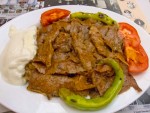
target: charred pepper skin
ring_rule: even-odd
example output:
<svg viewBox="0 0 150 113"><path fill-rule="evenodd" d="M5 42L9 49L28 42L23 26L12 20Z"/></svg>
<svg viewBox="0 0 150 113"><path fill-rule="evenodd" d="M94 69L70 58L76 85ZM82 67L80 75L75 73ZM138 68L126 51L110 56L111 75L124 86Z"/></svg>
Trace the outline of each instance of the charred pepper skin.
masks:
<svg viewBox="0 0 150 113"><path fill-rule="evenodd" d="M115 73L115 77L113 82L111 86L107 90L103 96L95 98L89 99L87 99L79 95L77 95L72 92L68 89L64 88L62 88L59 90L59 94L60 98L64 100L67 105L68 103L68 105L81 110L86 110L91 111L100 109L108 105L118 94L122 88L124 81L124 75L123 71L119 65L114 59L111 58L107 58L102 60L97 64L107 64L109 65L114 69Z"/></svg>
<svg viewBox="0 0 150 113"><path fill-rule="evenodd" d="M86 19L91 18L102 22L108 25L112 25L116 24L118 26L117 22L107 15L103 13L99 12L95 13L90 13L80 12L77 12L73 13L69 16L72 18Z"/></svg>

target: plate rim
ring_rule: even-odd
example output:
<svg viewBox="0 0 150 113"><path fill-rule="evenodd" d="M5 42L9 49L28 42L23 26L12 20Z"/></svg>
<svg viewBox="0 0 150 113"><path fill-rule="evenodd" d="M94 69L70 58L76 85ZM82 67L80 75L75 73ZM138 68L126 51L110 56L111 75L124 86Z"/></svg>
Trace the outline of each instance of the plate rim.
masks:
<svg viewBox="0 0 150 113"><path fill-rule="evenodd" d="M73 7L83 7L88 8L93 7L91 8L99 9L103 11L105 11L109 13L110 13L114 14L112 13L119 15L119 18L121 15L121 18L125 18L126 20L131 21L129 22L135 25L133 26L138 26L138 29L142 30L142 32L146 32L143 34L148 34L149 35L144 29L137 25L132 21L126 17L124 17L124 16L111 11L109 11L109 10L96 7L92 6L77 5L61 5L57 6L53 6L40 9L36 10L23 14L19 16L18 16L12 20L11 20L0 27L0 33L2 28L3 30L6 26L6 29L8 25L14 21L16 21L18 19L22 18L24 16L28 16L30 14L40 11L49 10L47 9L57 8L55 7L59 8L64 7L70 7L68 6ZM141 95L145 93L145 92L148 88L147 86L147 88L144 92L143 90L141 94L140 92L140 95L134 100L137 100ZM9 105L9 107L5 105L0 101L1 104L14 111ZM119 109L119 110L124 108L125 107L129 105L123 105L125 106ZM132 103L131 101L130 103ZM150 84L149 85L150 87Z"/></svg>

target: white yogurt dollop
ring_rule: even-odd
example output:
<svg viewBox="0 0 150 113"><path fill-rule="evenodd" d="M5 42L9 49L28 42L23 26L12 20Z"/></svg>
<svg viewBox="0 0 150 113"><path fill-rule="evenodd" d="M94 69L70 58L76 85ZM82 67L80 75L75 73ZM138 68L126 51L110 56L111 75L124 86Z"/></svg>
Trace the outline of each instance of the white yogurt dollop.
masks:
<svg viewBox="0 0 150 113"><path fill-rule="evenodd" d="M22 85L26 83L26 81L23 77L23 76L25 72L25 66L29 61L33 59L36 54L37 47L36 42L36 36L37 30L36 26L33 26L25 30L17 29L13 26L10 27L9 35L10 39L0 57L0 71L2 75L3 78L9 83L16 85Z"/></svg>

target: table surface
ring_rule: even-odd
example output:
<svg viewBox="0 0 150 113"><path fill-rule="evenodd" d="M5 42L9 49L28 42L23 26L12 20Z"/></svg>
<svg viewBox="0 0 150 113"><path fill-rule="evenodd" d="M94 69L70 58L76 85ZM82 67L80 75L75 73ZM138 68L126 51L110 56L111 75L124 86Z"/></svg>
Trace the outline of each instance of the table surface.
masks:
<svg viewBox="0 0 150 113"><path fill-rule="evenodd" d="M117 112L118 113L128 113L126 112L131 113L150 113L150 87L140 98L133 103L127 107ZM150 33L150 12L149 14L150 8L150 0L109 0L90 0L94 2L93 3L97 2L97 4L100 3L109 1L110 2L114 2L118 3L122 1L123 2L125 2L130 3L130 2L133 3L135 2L138 7L141 11L144 16L144 18L142 18L146 24L145 27L141 26L149 33ZM43 7L48 6L50 5L46 3L52 1L53 1L53 4L54 0L47 0L42 0L39 2L35 0L19 0L22 1L26 1L30 2L30 4L36 3L39 4L41 4L37 6L42 8ZM5 107L1 105L0 106L0 113L14 113L14 112ZM122 15L128 16L130 15L125 15L124 12L126 12L122 10L125 10L121 7L120 9L115 11L116 13L118 10L118 13L122 13ZM0 0L0 6L1 4L2 3L6 3L7 0L2 0ZM1 12L0 15L0 19L3 18L4 15ZM56 0L54 1L68 1L66 0ZM14 17L7 17L8 20ZM76 2L73 3L77 3L77 0L71 0ZM107 9L112 10L114 9L110 8L106 7L108 8ZM12 0L14 2L16 0ZM8 0L8 1L12 1L10 0ZM65 3L68 4L68 2ZM56 4L54 4L54 5L58 5ZM131 18L130 16L129 18ZM43 6L40 6L41 5ZM136 12L135 13L136 15Z"/></svg>

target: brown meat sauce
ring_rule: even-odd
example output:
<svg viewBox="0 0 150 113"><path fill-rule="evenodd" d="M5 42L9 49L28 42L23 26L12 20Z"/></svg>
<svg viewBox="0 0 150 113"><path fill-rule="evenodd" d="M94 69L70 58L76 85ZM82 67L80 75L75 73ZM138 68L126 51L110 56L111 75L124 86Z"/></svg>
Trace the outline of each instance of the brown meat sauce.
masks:
<svg viewBox="0 0 150 113"><path fill-rule="evenodd" d="M37 43L38 49L36 55L32 61L26 65L26 69L25 76L28 81L27 90L33 91L47 95L50 99L53 96L58 96L59 89L63 87L68 88L78 94L84 96L90 95L91 97L102 96L105 92L111 85L113 81L114 77L114 71L110 66L106 65L97 65L98 61L104 58L109 57L116 59L122 68L124 72L125 76L125 80L124 85L121 91L122 93L131 87L135 88L137 91L141 91L133 77L128 74L127 66L123 52L122 45L122 41L120 37L119 39L118 33L118 29L116 25L110 26L104 25L103 23L90 19L85 20L73 19L63 19L65 20L60 20L52 24L47 27L39 27L37 35Z"/></svg>

